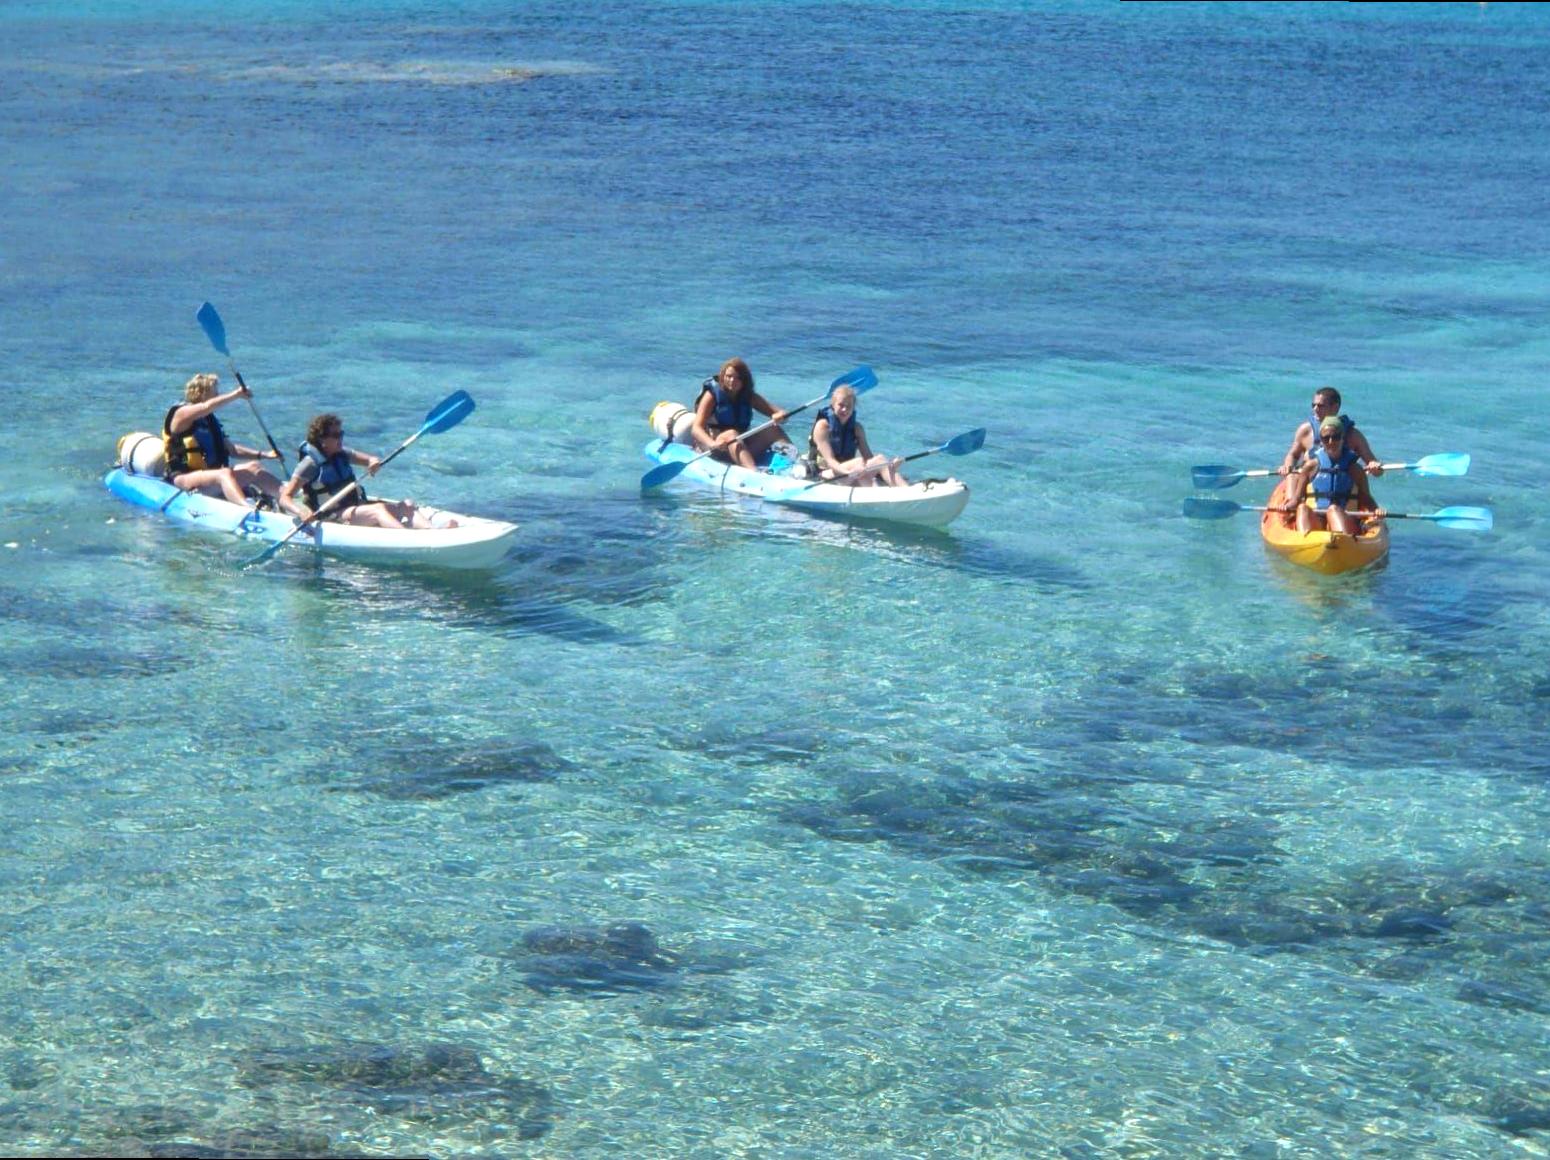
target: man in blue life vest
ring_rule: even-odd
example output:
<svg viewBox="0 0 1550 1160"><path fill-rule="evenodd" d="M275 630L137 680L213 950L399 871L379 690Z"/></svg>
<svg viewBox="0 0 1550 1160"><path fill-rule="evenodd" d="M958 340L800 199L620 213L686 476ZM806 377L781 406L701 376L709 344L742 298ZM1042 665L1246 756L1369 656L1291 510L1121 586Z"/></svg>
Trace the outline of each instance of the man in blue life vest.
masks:
<svg viewBox="0 0 1550 1160"><path fill-rule="evenodd" d="M1337 417L1344 427L1344 439L1348 450L1353 451L1363 463L1365 471L1374 478L1382 475L1382 469L1365 436L1348 416L1340 414L1341 396L1336 389L1326 386L1318 389L1313 396L1311 418L1300 424L1295 433L1290 447L1278 469L1278 474L1284 476L1299 468L1303 463L1319 446L1319 428L1325 418Z"/></svg>

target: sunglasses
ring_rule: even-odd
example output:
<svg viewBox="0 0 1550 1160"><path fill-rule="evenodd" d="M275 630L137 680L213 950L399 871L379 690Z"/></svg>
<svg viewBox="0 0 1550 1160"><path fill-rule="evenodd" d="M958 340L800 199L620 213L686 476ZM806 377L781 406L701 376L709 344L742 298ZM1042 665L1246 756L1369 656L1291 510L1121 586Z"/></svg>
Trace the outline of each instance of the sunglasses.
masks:
<svg viewBox="0 0 1550 1160"><path fill-rule="evenodd" d="M1334 443L1343 442L1344 435L1337 432L1333 434L1325 434L1321 436L1321 441L1328 443Z"/></svg>

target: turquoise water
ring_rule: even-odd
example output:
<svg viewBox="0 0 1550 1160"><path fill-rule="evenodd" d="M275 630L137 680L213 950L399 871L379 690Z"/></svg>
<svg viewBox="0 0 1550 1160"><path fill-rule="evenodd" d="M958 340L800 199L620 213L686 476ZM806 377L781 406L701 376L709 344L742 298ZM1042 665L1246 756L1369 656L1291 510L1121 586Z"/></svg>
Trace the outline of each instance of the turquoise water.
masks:
<svg viewBox="0 0 1550 1160"><path fill-rule="evenodd" d="M1547 567L1543 447L1550 239L1550 20L1530 6L741 4L194 5L162 2L0 8L0 401L11 415L0 520L0 648L11 676L1 708L0 1132L17 1154L924 1156L1522 1156L1550 1144ZM393 572L287 555L242 571L253 546L185 533L115 501L100 485L120 433L153 427L193 371L229 373L193 320L208 298L282 447L322 408L341 411L354 443L384 453L457 388L479 409L396 459L378 487L522 524L517 549L492 573ZM677 487L642 497L644 417L740 353L770 399L794 406L861 361L881 377L860 408L875 445L906 453L985 425L984 450L915 466L968 481L975 498L945 534L845 526ZM1388 567L1343 579L1306 576L1266 556L1250 515L1204 524L1179 518L1192 463L1274 464L1318 384L1334 384L1384 459L1469 451L1468 478L1378 480L1391 510L1491 506L1490 535L1397 522ZM1259 504L1269 488L1251 481L1221 496Z"/></svg>

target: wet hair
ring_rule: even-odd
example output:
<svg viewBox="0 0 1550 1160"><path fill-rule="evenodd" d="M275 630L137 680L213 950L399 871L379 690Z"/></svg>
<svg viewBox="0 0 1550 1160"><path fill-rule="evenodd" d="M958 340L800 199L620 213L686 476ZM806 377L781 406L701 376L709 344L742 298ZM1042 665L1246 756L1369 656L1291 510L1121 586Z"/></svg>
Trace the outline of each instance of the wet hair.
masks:
<svg viewBox="0 0 1550 1160"><path fill-rule="evenodd" d="M728 368L732 368L737 376L740 390L753 390L754 382L752 373L746 362L740 358L733 358L724 363L718 372L717 378L718 383L724 375Z"/></svg>
<svg viewBox="0 0 1550 1160"><path fill-rule="evenodd" d="M212 373L199 373L192 376L185 385L185 398L188 403L200 403L214 396L219 382L218 376Z"/></svg>
<svg viewBox="0 0 1550 1160"><path fill-rule="evenodd" d="M337 429L342 429L342 420L336 413L322 413L312 418L308 425L306 440L315 447L320 447L322 439L331 431Z"/></svg>
<svg viewBox="0 0 1550 1160"><path fill-rule="evenodd" d="M1322 397L1338 410L1342 404L1340 393L1335 388L1324 386L1315 391L1315 397Z"/></svg>
<svg viewBox="0 0 1550 1160"><path fill-rule="evenodd" d="M835 403L848 398L853 407L857 396L854 387L847 385L841 385L832 392L830 398L831 403Z"/></svg>

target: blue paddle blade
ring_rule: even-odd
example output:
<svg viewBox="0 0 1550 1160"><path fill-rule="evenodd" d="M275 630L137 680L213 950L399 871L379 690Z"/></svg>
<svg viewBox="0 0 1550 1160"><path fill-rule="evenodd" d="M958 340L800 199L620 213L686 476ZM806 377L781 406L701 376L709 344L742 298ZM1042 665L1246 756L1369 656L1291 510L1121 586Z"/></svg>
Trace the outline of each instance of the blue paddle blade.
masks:
<svg viewBox="0 0 1550 1160"><path fill-rule="evenodd" d="M1196 497L1188 497L1183 501L1182 513L1185 517L1193 519L1225 519L1244 509L1243 505L1227 500Z"/></svg>
<svg viewBox="0 0 1550 1160"><path fill-rule="evenodd" d="M687 464L681 461L660 464L647 472L642 478L640 485L642 491L648 491L661 486L675 478L684 468Z"/></svg>
<svg viewBox="0 0 1550 1160"><path fill-rule="evenodd" d="M1205 490L1222 489L1234 486L1245 477L1243 470L1223 465L1201 465L1192 467L1192 483L1198 489Z"/></svg>
<svg viewBox="0 0 1550 1160"><path fill-rule="evenodd" d="M196 314L196 319L214 348L223 355L230 357L230 353L227 347L224 325L218 313L211 303L206 300Z"/></svg>
<svg viewBox="0 0 1550 1160"><path fill-rule="evenodd" d="M1467 474L1472 459L1468 453L1440 453L1423 457L1413 466L1417 475L1428 476L1460 477Z"/></svg>
<svg viewBox="0 0 1550 1160"><path fill-rule="evenodd" d="M1492 512L1489 508L1468 506L1457 506L1441 509L1430 518L1438 522L1441 526L1463 530L1490 531L1494 524Z"/></svg>
<svg viewBox="0 0 1550 1160"><path fill-rule="evenodd" d="M953 438L943 445L942 450L951 455L963 455L971 453L984 445L987 430L982 428L961 434Z"/></svg>
<svg viewBox="0 0 1550 1160"><path fill-rule="evenodd" d="M474 411L475 405L473 400L466 391L460 390L449 396L428 413L421 431L427 433L441 433L456 425Z"/></svg>
<svg viewBox="0 0 1550 1160"><path fill-rule="evenodd" d="M841 385L849 385L859 394L876 385L878 381L877 377L870 366L863 364L833 380L830 385L830 392Z"/></svg>

